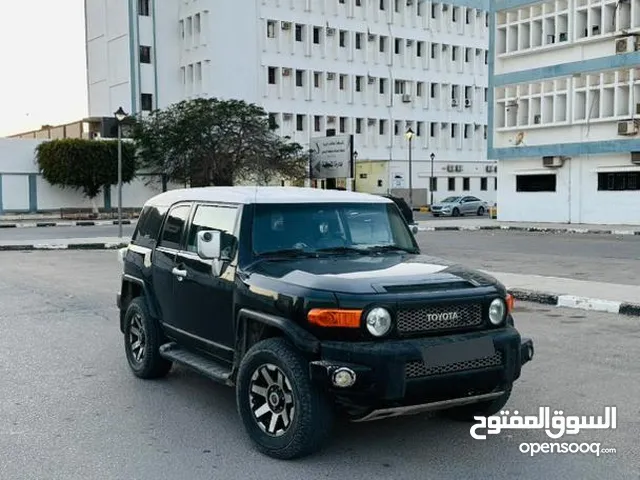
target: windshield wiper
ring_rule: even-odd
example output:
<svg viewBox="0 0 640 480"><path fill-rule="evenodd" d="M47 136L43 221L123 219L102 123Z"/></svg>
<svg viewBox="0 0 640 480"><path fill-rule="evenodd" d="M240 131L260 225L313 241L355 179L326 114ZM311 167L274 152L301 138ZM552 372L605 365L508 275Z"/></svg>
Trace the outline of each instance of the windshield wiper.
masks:
<svg viewBox="0 0 640 480"><path fill-rule="evenodd" d="M289 249L284 249L267 251L257 254L258 257L276 257L280 256L287 257L302 257L306 258L311 257L316 257L316 253L294 248L287 248Z"/></svg>
<svg viewBox="0 0 640 480"><path fill-rule="evenodd" d="M368 252L376 252L397 251L401 251L407 253L418 253L414 250L405 248L395 245L375 245L364 248Z"/></svg>
<svg viewBox="0 0 640 480"><path fill-rule="evenodd" d="M350 253L367 254L367 251L361 248L349 247L343 246L338 247L331 247L316 249L317 252L326 253Z"/></svg>

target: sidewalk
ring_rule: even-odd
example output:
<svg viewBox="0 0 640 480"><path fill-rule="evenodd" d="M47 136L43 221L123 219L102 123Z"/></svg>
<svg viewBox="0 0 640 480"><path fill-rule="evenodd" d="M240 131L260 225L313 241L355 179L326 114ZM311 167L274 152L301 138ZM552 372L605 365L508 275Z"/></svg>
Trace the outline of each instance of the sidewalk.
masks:
<svg viewBox="0 0 640 480"><path fill-rule="evenodd" d="M417 222L420 231L465 231L488 230L500 230L523 231L550 233L576 233L630 235L640 235L640 225L603 225L581 224L545 223L523 222L507 222L499 221L488 218L471 218L444 218Z"/></svg>
<svg viewBox="0 0 640 480"><path fill-rule="evenodd" d="M561 307L600 311L640 317L640 286L614 284L535 275L527 275L503 272L486 272L496 278L507 287L516 299ZM97 238L48 239L35 242L31 240L0 241L0 251L49 250L100 250L121 248L127 246L130 239L126 237L101 237Z"/></svg>

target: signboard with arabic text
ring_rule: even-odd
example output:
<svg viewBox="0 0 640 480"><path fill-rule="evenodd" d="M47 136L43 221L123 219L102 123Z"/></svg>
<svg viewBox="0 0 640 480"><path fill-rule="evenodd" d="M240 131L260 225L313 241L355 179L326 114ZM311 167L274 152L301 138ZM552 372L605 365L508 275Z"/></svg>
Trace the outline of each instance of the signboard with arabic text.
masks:
<svg viewBox="0 0 640 480"><path fill-rule="evenodd" d="M319 137L310 139L311 159L310 157L311 179L351 178L352 139L351 135L341 135L339 136Z"/></svg>

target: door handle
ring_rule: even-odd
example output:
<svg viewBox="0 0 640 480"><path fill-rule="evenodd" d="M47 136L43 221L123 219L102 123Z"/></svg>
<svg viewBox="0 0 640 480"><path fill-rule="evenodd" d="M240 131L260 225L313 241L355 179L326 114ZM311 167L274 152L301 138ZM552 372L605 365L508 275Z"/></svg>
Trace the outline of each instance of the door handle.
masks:
<svg viewBox="0 0 640 480"><path fill-rule="evenodd" d="M177 280L180 281L187 276L187 271L185 270L181 270L176 267L175 266L172 270L172 274L177 277Z"/></svg>

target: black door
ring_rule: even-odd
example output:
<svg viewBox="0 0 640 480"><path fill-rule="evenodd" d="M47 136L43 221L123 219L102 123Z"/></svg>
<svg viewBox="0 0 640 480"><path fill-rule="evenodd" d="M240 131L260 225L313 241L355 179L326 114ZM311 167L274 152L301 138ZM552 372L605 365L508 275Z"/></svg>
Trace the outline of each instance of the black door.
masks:
<svg viewBox="0 0 640 480"><path fill-rule="evenodd" d="M239 210L236 205L218 205L202 204L197 206L190 226L185 248L178 253L176 259L176 268L185 274L175 289L177 303L181 305L185 328L189 334L196 336L198 341L209 351L226 359L231 359L234 337L233 301L234 297L237 246L236 237L236 222ZM222 232L222 251L225 259L220 277L214 274L211 261L201 259L197 253L197 232L203 230L218 230Z"/></svg>
<svg viewBox="0 0 640 480"><path fill-rule="evenodd" d="M174 295L176 280L175 270L176 265L175 261L185 233L185 229L191 208L191 204L178 204L171 209L167 216L156 248L152 257L152 276L155 296L160 309L161 321L173 327L183 329L182 318L180 314L180 305L174 300Z"/></svg>

